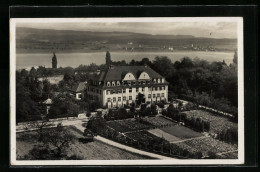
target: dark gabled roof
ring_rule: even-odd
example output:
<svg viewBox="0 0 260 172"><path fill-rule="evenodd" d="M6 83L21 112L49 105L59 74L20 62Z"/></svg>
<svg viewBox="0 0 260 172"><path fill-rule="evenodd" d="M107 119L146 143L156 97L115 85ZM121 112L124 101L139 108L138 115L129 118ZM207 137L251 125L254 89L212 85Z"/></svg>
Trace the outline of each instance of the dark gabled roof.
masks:
<svg viewBox="0 0 260 172"><path fill-rule="evenodd" d="M101 81L118 81L122 80L127 73L131 73L136 77L134 78L138 79L141 73L144 72L149 73L147 74L151 77L149 78L162 78L162 76L149 67L147 66L114 66L111 68L107 69L107 71L103 71L99 76L98 80ZM97 81L97 78L96 79Z"/></svg>
<svg viewBox="0 0 260 172"><path fill-rule="evenodd" d="M83 92L86 88L86 86L84 82L81 82L76 84L69 90L76 92Z"/></svg>

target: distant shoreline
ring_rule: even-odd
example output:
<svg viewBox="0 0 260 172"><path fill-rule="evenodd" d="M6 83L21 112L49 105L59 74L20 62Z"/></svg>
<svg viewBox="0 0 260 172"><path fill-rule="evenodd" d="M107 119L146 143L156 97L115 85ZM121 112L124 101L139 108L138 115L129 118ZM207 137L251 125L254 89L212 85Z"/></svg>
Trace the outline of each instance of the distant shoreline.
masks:
<svg viewBox="0 0 260 172"><path fill-rule="evenodd" d="M111 51L113 54L113 52L118 53L150 53L156 53L160 52L167 53L184 52L197 52L220 53L230 53L235 51L229 50L223 51L225 50L219 51L205 51L197 50L199 51L189 50L184 50L166 51L161 51L163 50L157 51L117 51L106 50L98 51L66 51L56 51L52 50L48 51L31 51L29 52L16 50L16 54L52 54L54 52L58 54L66 53L70 54L83 53L104 53L104 55L106 51Z"/></svg>

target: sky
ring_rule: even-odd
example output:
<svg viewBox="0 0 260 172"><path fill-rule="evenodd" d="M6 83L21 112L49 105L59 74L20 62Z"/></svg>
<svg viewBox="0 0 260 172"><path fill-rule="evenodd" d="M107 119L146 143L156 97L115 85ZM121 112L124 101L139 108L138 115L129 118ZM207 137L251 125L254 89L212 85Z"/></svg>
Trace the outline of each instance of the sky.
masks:
<svg viewBox="0 0 260 172"><path fill-rule="evenodd" d="M199 22L195 22L89 22L71 23L67 22L63 23L27 23L29 22L23 23L16 23L16 27L22 27L44 29L66 30L87 31L110 32L120 31L118 32L128 32L143 33L155 35L191 35L197 37L220 38L237 38L237 22L230 22L224 21L226 22L203 21Z"/></svg>

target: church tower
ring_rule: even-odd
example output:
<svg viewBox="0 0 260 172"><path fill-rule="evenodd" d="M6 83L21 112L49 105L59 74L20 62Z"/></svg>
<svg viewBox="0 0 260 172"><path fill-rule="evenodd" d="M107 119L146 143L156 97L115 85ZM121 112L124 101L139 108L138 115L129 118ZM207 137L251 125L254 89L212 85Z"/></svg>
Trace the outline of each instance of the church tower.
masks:
<svg viewBox="0 0 260 172"><path fill-rule="evenodd" d="M112 64L111 55L110 57L110 52L108 50L106 53L106 65L111 65Z"/></svg>

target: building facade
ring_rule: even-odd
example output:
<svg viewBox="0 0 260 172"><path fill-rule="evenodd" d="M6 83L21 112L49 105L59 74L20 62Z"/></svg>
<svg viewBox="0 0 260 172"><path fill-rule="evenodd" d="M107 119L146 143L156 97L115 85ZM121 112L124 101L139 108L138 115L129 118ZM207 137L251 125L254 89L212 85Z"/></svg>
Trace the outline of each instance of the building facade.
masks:
<svg viewBox="0 0 260 172"><path fill-rule="evenodd" d="M147 66L110 66L106 70L102 71L97 71L91 78L88 82L86 90L86 95L90 100L99 101L103 107L109 108L116 107L121 107L125 105L129 105L134 102L135 103L138 98L138 93L143 94L144 100L146 102L151 102L151 103L163 101L168 102L168 82L159 74Z"/></svg>

